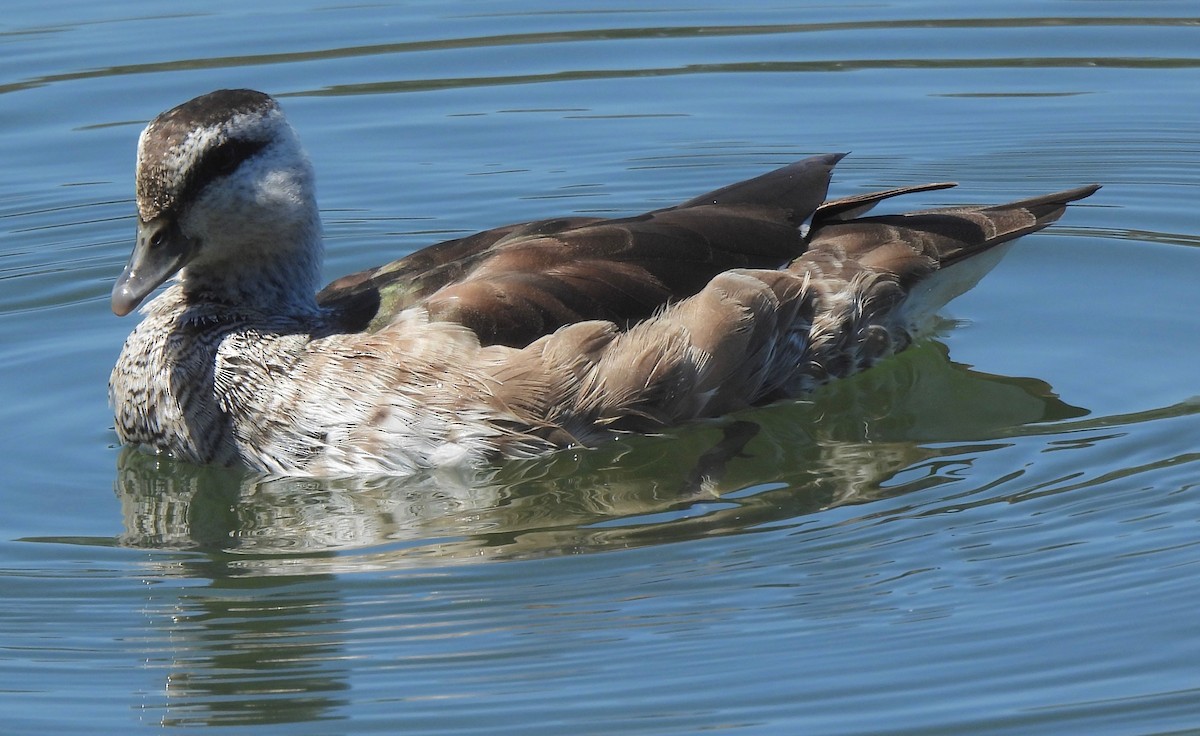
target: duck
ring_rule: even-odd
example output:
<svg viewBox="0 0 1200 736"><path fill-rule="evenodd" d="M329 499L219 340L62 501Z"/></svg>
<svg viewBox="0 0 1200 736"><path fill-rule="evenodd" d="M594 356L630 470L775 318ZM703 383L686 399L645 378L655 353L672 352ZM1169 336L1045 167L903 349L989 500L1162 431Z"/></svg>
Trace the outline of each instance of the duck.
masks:
<svg viewBox="0 0 1200 736"><path fill-rule="evenodd" d="M936 310L980 280L1014 239L1046 227L1100 187L1093 184L1000 205L959 206L883 215L865 214L886 199L956 186L943 181L827 199L833 169L844 153L816 155L647 213L611 218L574 215L508 225L433 245L321 286L323 245L313 166L277 100L257 90L235 89L206 93L155 116L138 137L135 179L137 228L132 254L112 289L111 310L120 317L140 308L141 319L125 341L107 385L121 444L191 463L241 467L263 474L308 475L410 474L442 468L474 468L612 441L807 395L829 381L858 373L911 345Z"/></svg>

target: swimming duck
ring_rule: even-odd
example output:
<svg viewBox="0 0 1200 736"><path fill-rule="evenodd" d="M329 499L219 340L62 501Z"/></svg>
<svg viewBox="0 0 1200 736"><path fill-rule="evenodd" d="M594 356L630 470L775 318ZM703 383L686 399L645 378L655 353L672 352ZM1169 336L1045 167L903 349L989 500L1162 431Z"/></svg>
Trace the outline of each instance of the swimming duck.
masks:
<svg viewBox="0 0 1200 736"><path fill-rule="evenodd" d="M831 379L850 375L907 346L929 313L974 283L998 259L999 245L1056 222L1069 203L1094 193L1096 184L997 206L957 207L886 216L861 216L879 202L899 195L954 186L948 182L911 186L825 201L831 174L842 153L811 157L662 209L626 218L567 217L510 225L430 246L386 265L339 279L318 291L323 248L312 166L276 100L253 90L221 90L197 97L155 117L139 137L136 174L137 236L132 256L112 291L112 310L124 317L169 279L170 285L142 308L143 319L127 339L108 384L121 442L200 464L240 465L262 472L289 474L405 473L444 466L479 466L500 457L527 457L571 446L591 446L625 433L642 433L807 393Z"/></svg>

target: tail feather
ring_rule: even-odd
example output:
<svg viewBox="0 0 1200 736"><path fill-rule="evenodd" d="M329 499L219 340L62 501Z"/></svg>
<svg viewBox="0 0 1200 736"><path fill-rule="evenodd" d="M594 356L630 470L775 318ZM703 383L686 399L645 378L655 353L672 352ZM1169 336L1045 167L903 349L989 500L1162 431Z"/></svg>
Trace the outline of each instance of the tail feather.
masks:
<svg viewBox="0 0 1200 736"><path fill-rule="evenodd" d="M845 221L829 220L814 227L807 252L791 265L790 270L804 270L821 276L825 291L838 290L863 272L874 272L895 280L909 295L901 313L905 322L914 327L952 299L974 286L1000 259L1006 250L999 246L1052 224L1061 217L1069 203L1092 195L1100 186L1090 185L998 205L953 207L899 214L866 217Z"/></svg>
<svg viewBox="0 0 1200 736"><path fill-rule="evenodd" d="M813 218L813 229L832 222L849 220L863 215L883 200L907 194L954 188L958 184L951 182L940 182L898 188L840 198L825 202L818 207Z"/></svg>

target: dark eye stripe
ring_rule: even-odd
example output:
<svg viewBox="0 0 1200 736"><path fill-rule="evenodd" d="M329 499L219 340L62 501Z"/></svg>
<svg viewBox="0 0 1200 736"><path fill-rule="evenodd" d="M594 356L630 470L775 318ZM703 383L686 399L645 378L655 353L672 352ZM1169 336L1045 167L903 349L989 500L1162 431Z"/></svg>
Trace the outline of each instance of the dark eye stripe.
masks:
<svg viewBox="0 0 1200 736"><path fill-rule="evenodd" d="M205 186L217 179L228 175L235 171L241 163L256 154L267 145L267 141L236 139L230 139L208 151L190 171L174 202L174 209L193 200Z"/></svg>

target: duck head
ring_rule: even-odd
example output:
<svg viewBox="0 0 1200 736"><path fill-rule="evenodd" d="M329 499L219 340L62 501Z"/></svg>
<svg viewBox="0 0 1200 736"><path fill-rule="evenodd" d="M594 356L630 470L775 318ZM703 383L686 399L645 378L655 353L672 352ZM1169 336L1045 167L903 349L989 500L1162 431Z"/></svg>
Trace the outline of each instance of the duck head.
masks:
<svg viewBox="0 0 1200 736"><path fill-rule="evenodd" d="M320 266L320 227L312 167L275 99L254 90L219 90L193 99L157 116L140 135L136 170L137 236L133 252L112 291L112 310L121 317L132 311L157 287L178 273L186 294L204 295L225 303L287 299L308 292L304 299L311 302Z"/></svg>

